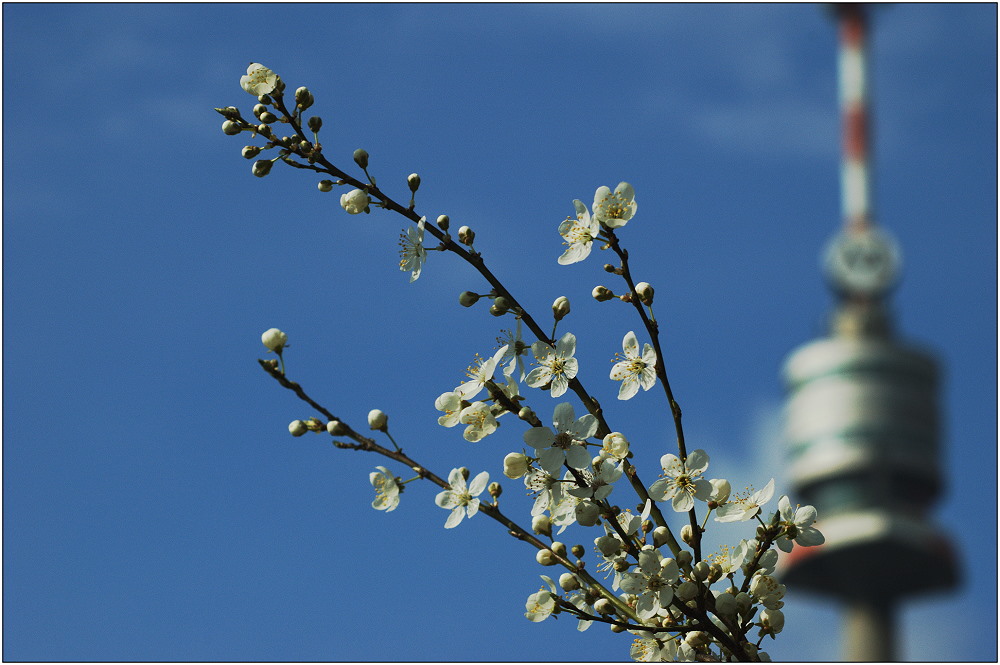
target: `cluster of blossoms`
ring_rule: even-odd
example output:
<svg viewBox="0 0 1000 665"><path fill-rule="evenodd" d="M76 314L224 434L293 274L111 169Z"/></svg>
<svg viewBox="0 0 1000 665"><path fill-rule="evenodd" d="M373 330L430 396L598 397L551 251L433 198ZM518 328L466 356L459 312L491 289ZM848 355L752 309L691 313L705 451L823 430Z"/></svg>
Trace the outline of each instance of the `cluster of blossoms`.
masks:
<svg viewBox="0 0 1000 665"><path fill-rule="evenodd" d="M778 552L823 544L813 506L793 506L786 495L779 498L776 512L767 514L764 507L774 495L773 478L760 490L733 494L729 480L706 477L710 456L703 450L686 451L679 413L666 378L652 306L655 292L648 282L635 282L617 235L636 215L635 190L629 183L597 188L591 208L574 199L575 215L558 224L566 248L556 261L563 266L583 261L598 247L616 254L619 265L605 264L604 271L622 278L626 288L619 294L600 284L590 293L599 303L617 299L636 308L648 342L641 343L634 329L624 333L621 353L615 355L608 377L618 384L618 400L628 400L661 384L675 416L678 450L661 455L659 478L644 484L633 464L633 446L624 433L611 429L598 403L582 385L576 335L567 331L556 337L557 326L570 314L570 299L560 295L552 304L553 328L550 336L487 269L474 246L475 232L462 225L453 239L447 214L432 222L414 211L420 176L408 176L409 206L397 203L376 187L365 150L354 151L353 162L364 172L365 180L353 179L326 159L317 135L323 122L314 116L305 121L313 140L303 128L302 113L315 102L307 88L296 89L294 110L285 105L282 79L255 62L240 81L244 90L257 97L256 124L245 121L235 107L220 109L225 134L246 132L268 139L264 146L243 148L248 160L264 150L278 149L277 158L255 162L251 172L262 178L277 161L332 176L319 182L320 192L349 184L339 203L348 214L370 213L373 207L395 211L413 222L400 236L400 271L409 272L411 283L421 275L429 249L453 252L476 267L493 288L486 294L463 291L458 300L465 307L488 301L490 315L515 317L514 331L503 330L497 349L472 361L462 382L435 398L438 424L448 429L461 425L464 440L478 443L498 432L502 421L519 428L522 447L503 457L503 477L522 481L532 500L530 529L521 527L500 511L501 486L485 470L475 475L458 466L441 479L404 453L389 431L387 415L376 408L368 414L369 429L390 439L393 449L381 446L328 413L289 424L290 434L328 433L338 448L376 452L418 473L406 482L381 465L368 476L375 493L372 507L387 513L398 509L404 486L412 480L429 480L442 488L433 501L448 512L444 527L450 529L482 512L503 524L507 532L535 547L537 563L567 569L557 580L542 574L543 585L527 599L525 617L535 623L560 613L574 616L581 631L597 623L634 635L630 654L637 661L769 660L760 643L782 631L784 587L774 575ZM753 535L712 554L702 554L702 540L709 515L720 524L757 522ZM263 344L279 361L260 361L266 371L317 409L298 384L286 380L283 353L289 337L273 328L262 335ZM587 548L554 540L570 527L576 534L589 527L597 563L595 576L582 561ZM543 422L528 401L546 393L557 400L550 421ZM270 125L289 124L293 135L278 138ZM441 241L438 247L425 247L427 233ZM522 335L526 326L537 339L529 344ZM525 396L522 386L542 392ZM670 525L677 514L684 526Z"/></svg>

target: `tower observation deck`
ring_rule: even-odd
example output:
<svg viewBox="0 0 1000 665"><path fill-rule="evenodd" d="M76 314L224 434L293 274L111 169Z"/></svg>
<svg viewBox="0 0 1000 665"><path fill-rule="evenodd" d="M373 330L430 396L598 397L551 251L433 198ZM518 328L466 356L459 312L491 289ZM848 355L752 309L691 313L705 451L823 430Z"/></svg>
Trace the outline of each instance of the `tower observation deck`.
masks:
<svg viewBox="0 0 1000 665"><path fill-rule="evenodd" d="M942 492L938 363L928 351L896 340L887 306L888 295L898 281L902 257L892 236L875 225L871 210L866 9L862 4L834 4L840 35L838 71L843 134L841 181L842 228L826 247L823 258L827 278L836 298L828 336L800 347L789 356L783 369L788 391L785 434L790 456L789 478L800 501L817 507L826 544L811 548L796 548L782 562L781 573L790 587L833 597L846 605L843 660L866 661L899 660L895 645L895 611L903 597L957 585L958 569L949 540L929 515Z"/></svg>

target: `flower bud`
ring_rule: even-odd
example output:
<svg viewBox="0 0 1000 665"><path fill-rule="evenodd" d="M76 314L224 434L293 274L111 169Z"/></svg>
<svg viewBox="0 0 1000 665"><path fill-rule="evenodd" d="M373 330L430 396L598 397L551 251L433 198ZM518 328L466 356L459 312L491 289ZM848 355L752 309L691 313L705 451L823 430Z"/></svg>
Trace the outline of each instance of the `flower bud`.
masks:
<svg viewBox="0 0 1000 665"><path fill-rule="evenodd" d="M242 129L239 123L229 120L225 120L222 124L222 131L227 135L235 135L240 133Z"/></svg>
<svg viewBox="0 0 1000 665"><path fill-rule="evenodd" d="M247 159L252 159L256 157L261 151L261 147L257 146L245 146L242 151L242 156Z"/></svg>
<svg viewBox="0 0 1000 665"><path fill-rule="evenodd" d="M681 538L687 545L692 545L694 541L694 536L692 528L690 524L686 524L681 527L680 532Z"/></svg>
<svg viewBox="0 0 1000 665"><path fill-rule="evenodd" d="M278 119L276 115L268 111L262 112L259 118L261 122L266 125L272 124L278 121Z"/></svg>
<svg viewBox="0 0 1000 665"><path fill-rule="evenodd" d="M255 117L259 119L261 114L269 110L266 104L258 103L253 107L252 112Z"/></svg>
<svg viewBox="0 0 1000 665"><path fill-rule="evenodd" d="M407 181L410 191L415 193L419 188L421 181L420 175L413 173L407 177Z"/></svg>
<svg viewBox="0 0 1000 665"><path fill-rule="evenodd" d="M369 154L363 149L360 148L354 151L353 156L354 161L363 169L367 168L369 161Z"/></svg>
<svg viewBox="0 0 1000 665"><path fill-rule="evenodd" d="M304 110L314 103L314 98L312 94L308 89L309 88L303 86L296 89L295 94L295 99L298 107Z"/></svg>
<svg viewBox="0 0 1000 665"><path fill-rule="evenodd" d="M761 626L765 633L770 634L776 634L782 631L785 621L783 613L777 609L763 609L760 614L760 618Z"/></svg>
<svg viewBox="0 0 1000 665"><path fill-rule="evenodd" d="M543 514L534 516L532 520L532 529L535 534L551 537L551 522L549 517Z"/></svg>
<svg viewBox="0 0 1000 665"><path fill-rule="evenodd" d="M715 609L716 613L722 616L729 617L735 616L737 610L737 606L735 597L727 593L722 593L715 598Z"/></svg>
<svg viewBox="0 0 1000 665"><path fill-rule="evenodd" d="M448 231L450 224L450 219L448 215L440 215L436 220L439 227L444 231Z"/></svg>
<svg viewBox="0 0 1000 665"><path fill-rule="evenodd" d="M504 467L503 472L506 477L513 479L517 479L524 476L528 469L528 459L524 454L513 452L505 456L504 461Z"/></svg>
<svg viewBox="0 0 1000 665"><path fill-rule="evenodd" d="M235 120L239 119L240 115L238 108L231 106L223 108L215 108L215 110L222 115L225 119L230 120Z"/></svg>
<svg viewBox="0 0 1000 665"><path fill-rule="evenodd" d="M350 214L359 214L366 211L370 203L370 199L365 191L360 189L354 189L342 195L340 201L342 208Z"/></svg>
<svg viewBox="0 0 1000 665"><path fill-rule="evenodd" d="M273 161L264 159L266 160L257 160L252 167L252 174L258 177L264 177L269 173L273 165Z"/></svg>
<svg viewBox="0 0 1000 665"><path fill-rule="evenodd" d="M658 548L667 543L668 541L668 534L669 532L667 528L663 526L659 526L654 529L652 533L654 547Z"/></svg>
<svg viewBox="0 0 1000 665"><path fill-rule="evenodd" d="M592 294L593 298L598 301L601 302L609 300L615 297L611 290L604 286L597 286L593 289Z"/></svg>
<svg viewBox="0 0 1000 665"><path fill-rule="evenodd" d="M717 505L725 503L729 498L731 491L731 486L728 480L724 479L711 479L709 481L713 488L709 496L709 502L715 502Z"/></svg>
<svg viewBox="0 0 1000 665"><path fill-rule="evenodd" d="M508 311L505 309L500 307L495 304L492 304L489 309L490 314L496 317L503 316Z"/></svg>
<svg viewBox="0 0 1000 665"><path fill-rule="evenodd" d="M723 577L723 572L722 567L716 563L712 563L709 570L708 579L710 583L714 583Z"/></svg>
<svg viewBox="0 0 1000 665"><path fill-rule="evenodd" d="M511 304L508 298L503 296L499 296L494 299L494 305L505 314L510 308Z"/></svg>
<svg viewBox="0 0 1000 665"><path fill-rule="evenodd" d="M705 631L690 631L684 636L684 641L693 648L705 646L711 643L711 636Z"/></svg>
<svg viewBox="0 0 1000 665"><path fill-rule="evenodd" d="M491 482L488 486L487 490L491 497L497 499L501 496L502 492L502 488L500 484L496 482Z"/></svg>
<svg viewBox="0 0 1000 665"><path fill-rule="evenodd" d="M534 411L529 407L526 406L521 408L518 412L518 417L523 420L529 422L533 421Z"/></svg>
<svg viewBox="0 0 1000 665"><path fill-rule="evenodd" d="M544 566L551 566L557 563L555 556L551 550L545 549L541 549L536 554L536 562Z"/></svg>
<svg viewBox="0 0 1000 665"><path fill-rule="evenodd" d="M577 577L571 573L568 572L561 575L558 581L561 588L566 591L572 591L580 588L581 586Z"/></svg>
<svg viewBox="0 0 1000 665"><path fill-rule="evenodd" d="M330 180L323 180L318 183L318 187L319 191L324 192L328 192L333 189L334 183Z"/></svg>
<svg viewBox="0 0 1000 665"><path fill-rule="evenodd" d="M374 430L385 431L387 427L388 416L382 411L377 409L372 409L368 415L368 422L371 429Z"/></svg>
<svg viewBox="0 0 1000 665"><path fill-rule="evenodd" d="M553 303L552 306L553 315L555 320L558 321L564 318L570 311L570 303L567 297L563 296L559 296Z"/></svg>
<svg viewBox="0 0 1000 665"><path fill-rule="evenodd" d="M309 430L305 422L301 420L294 420L289 424L288 429L292 436L298 437L303 435Z"/></svg>
<svg viewBox="0 0 1000 665"><path fill-rule="evenodd" d="M689 581L685 581L676 588L675 596L682 601L686 602L693 599L698 594L698 586L693 582Z"/></svg>
<svg viewBox="0 0 1000 665"><path fill-rule="evenodd" d="M459 299L459 303L464 307L470 307L476 303L481 297L477 294L469 291L465 291L460 294Z"/></svg>
<svg viewBox="0 0 1000 665"><path fill-rule="evenodd" d="M313 116L308 119L307 124L309 130L315 133L319 132L321 128L323 123L321 118L317 116Z"/></svg>
<svg viewBox="0 0 1000 665"><path fill-rule="evenodd" d="M585 550L583 546L579 544L574 544L570 549L571 552L575 557L580 558L584 556Z"/></svg>
<svg viewBox="0 0 1000 665"><path fill-rule="evenodd" d="M458 232L459 241L468 246L472 246L475 238L475 233L467 226L461 226Z"/></svg>
<svg viewBox="0 0 1000 665"><path fill-rule="evenodd" d="M626 458L629 452L629 443L623 434L619 432L611 432L603 438L601 456L620 460Z"/></svg>
<svg viewBox="0 0 1000 665"><path fill-rule="evenodd" d="M600 518L600 509L598 505L590 501L579 501L575 508L575 512L577 521L581 526L593 526L597 524Z"/></svg>
<svg viewBox="0 0 1000 665"><path fill-rule="evenodd" d="M257 133L267 138L272 140L276 140L274 133L268 125L262 123L257 126Z"/></svg>
<svg viewBox="0 0 1000 665"><path fill-rule="evenodd" d="M261 337L262 343L271 351L280 354L287 342L287 334L276 328L271 328L263 333Z"/></svg>
<svg viewBox="0 0 1000 665"><path fill-rule="evenodd" d="M704 561L700 561L692 567L692 576L699 581L703 581L708 578L710 570L710 565Z"/></svg>
<svg viewBox="0 0 1000 665"><path fill-rule="evenodd" d="M332 420L327 423L326 428L329 434L336 436L340 436L345 435L348 431L348 427L338 420Z"/></svg>
<svg viewBox="0 0 1000 665"><path fill-rule="evenodd" d="M635 285L635 290L641 302L646 305L652 305L654 294L654 288L647 282L641 282Z"/></svg>
<svg viewBox="0 0 1000 665"><path fill-rule="evenodd" d="M602 597L596 601L593 606L594 610L600 614L604 615L613 614L615 610L613 603L606 598Z"/></svg>
<svg viewBox="0 0 1000 665"><path fill-rule="evenodd" d="M565 557L567 549L564 543L558 541L554 541L551 545L550 548L556 555Z"/></svg>
<svg viewBox="0 0 1000 665"><path fill-rule="evenodd" d="M740 592L735 597L737 610L740 614L745 616L750 614L753 609L753 600L751 596L744 592Z"/></svg>
<svg viewBox="0 0 1000 665"><path fill-rule="evenodd" d="M622 547L622 542L616 537L610 535L606 535L595 539L595 545L600 552L606 557L614 555L621 551Z"/></svg>

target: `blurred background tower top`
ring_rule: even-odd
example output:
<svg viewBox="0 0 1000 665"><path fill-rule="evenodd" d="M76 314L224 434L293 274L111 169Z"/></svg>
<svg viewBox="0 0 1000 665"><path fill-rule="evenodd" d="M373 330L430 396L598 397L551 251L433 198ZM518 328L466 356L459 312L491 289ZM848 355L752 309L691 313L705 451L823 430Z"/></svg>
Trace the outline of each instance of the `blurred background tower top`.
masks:
<svg viewBox="0 0 1000 665"><path fill-rule="evenodd" d="M789 476L799 501L816 506L827 543L815 548L796 548L782 562L782 576L791 588L831 596L845 605L842 659L858 661L895 660L895 610L903 596L950 589L958 583L958 566L949 540L929 516L943 489L938 399L939 369L933 354L895 339L886 300L901 271L901 254L891 234L876 227L871 204L867 49L869 9L863 4L836 4L831 7L840 33L838 72L843 134L841 181L842 227L824 250L823 259L827 279L837 299L828 336L800 347L787 358L783 373L789 391L785 432L790 458Z"/></svg>

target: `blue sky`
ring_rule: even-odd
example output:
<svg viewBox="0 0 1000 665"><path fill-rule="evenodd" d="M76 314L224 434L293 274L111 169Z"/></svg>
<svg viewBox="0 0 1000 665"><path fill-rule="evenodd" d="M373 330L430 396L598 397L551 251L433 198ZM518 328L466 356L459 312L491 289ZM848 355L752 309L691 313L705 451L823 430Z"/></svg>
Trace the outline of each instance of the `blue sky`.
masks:
<svg viewBox="0 0 1000 665"><path fill-rule="evenodd" d="M578 635L572 620L531 624L522 617L524 599L540 585L532 552L481 515L447 532L431 486L411 485L395 513L374 512L368 472L383 460L331 448L325 436L289 437L287 422L314 414L260 371L260 332L275 325L289 333L288 374L334 413L361 428L369 408L385 409L400 445L441 476L460 464L500 479L502 456L522 446L516 423L477 445L435 425L434 397L457 384L473 354L490 352L503 321L457 305L457 293L483 287L469 266L435 253L414 285L397 268L396 241L404 220L386 213L351 218L307 174L284 167L257 179L239 152L246 138L224 136L214 106L238 105L248 116L253 100L237 84L249 61L259 61L314 93L326 155L347 170L354 148L367 148L378 184L403 199L407 173L422 174L417 211L472 226L489 265L539 319L559 294L574 304L561 329L577 333L583 380L633 442L646 477L671 445L669 414L656 390L619 405L606 372L624 333L638 325L622 307L590 300L592 286L608 281L599 257L562 268L557 225L599 186L631 181L641 208L622 235L638 277L654 284L667 364L690 444L712 455L710 474L740 486L782 476L780 365L791 350L823 334L832 301L818 271L819 251L840 224L836 32L825 10L815 5L473 5L5 4L3 8L4 660L621 660L631 640L597 627ZM947 495L935 517L959 549L967 582L956 593L915 601L902 612L902 657L921 660L996 659L996 218L996 5L921 4L876 10L872 49L874 202L877 219L900 239L906 271L892 302L901 336L935 350L943 364ZM787 628L769 650L776 660L829 660L838 657L835 607L791 592ZM511 515L527 514L519 482L505 481L504 505ZM531 403L544 418L558 402L535 392ZM577 527L563 535L590 548L593 535ZM734 527L723 540L748 536Z"/></svg>

